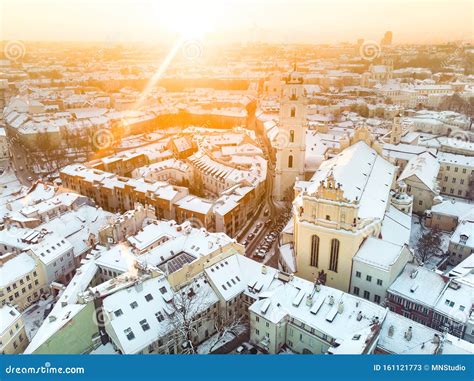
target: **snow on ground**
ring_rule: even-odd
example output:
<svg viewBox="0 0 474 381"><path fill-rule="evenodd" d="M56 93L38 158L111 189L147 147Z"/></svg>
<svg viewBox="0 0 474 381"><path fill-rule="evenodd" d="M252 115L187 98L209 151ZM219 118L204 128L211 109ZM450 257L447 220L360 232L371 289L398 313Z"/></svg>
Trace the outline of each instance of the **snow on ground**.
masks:
<svg viewBox="0 0 474 381"><path fill-rule="evenodd" d="M98 347L89 353L92 354L98 355L105 354L117 354L117 353L113 347L113 346L110 342L105 344L103 344Z"/></svg>
<svg viewBox="0 0 474 381"><path fill-rule="evenodd" d="M53 297L51 296L45 300L41 300L27 308L23 313L22 316L24 320L26 332L30 341L34 336L41 325L45 319L44 314L46 310L53 302Z"/></svg>
<svg viewBox="0 0 474 381"><path fill-rule="evenodd" d="M416 215L413 215L412 219L411 228L411 233L410 237L409 246L416 252L416 247L419 240L424 233L431 230L431 229L423 225L422 219ZM451 235L449 232L441 232L441 245L440 247L443 253L447 253L449 242ZM438 264L442 258L441 256L434 256L425 261L424 267L431 269L435 269Z"/></svg>
<svg viewBox="0 0 474 381"><path fill-rule="evenodd" d="M217 333L204 342L198 346L197 351L198 354L208 354L212 351L214 351L231 341L236 337L244 333L248 328L244 325L240 325L234 328L235 334L229 331L225 332L223 336L219 338Z"/></svg>

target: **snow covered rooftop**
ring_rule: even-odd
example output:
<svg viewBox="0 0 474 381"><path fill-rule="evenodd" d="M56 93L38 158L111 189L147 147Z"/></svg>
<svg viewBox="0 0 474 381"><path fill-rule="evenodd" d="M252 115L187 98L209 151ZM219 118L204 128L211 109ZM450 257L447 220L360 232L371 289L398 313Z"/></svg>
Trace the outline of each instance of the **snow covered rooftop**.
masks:
<svg viewBox="0 0 474 381"><path fill-rule="evenodd" d="M0 286L3 288L11 284L17 280L25 276L34 270L36 266L36 262L31 256L26 253L21 253L4 263L0 268Z"/></svg>
<svg viewBox="0 0 474 381"><path fill-rule="evenodd" d="M453 234L450 239L451 242L456 244L465 246L470 248L474 251L474 219L472 220L464 220L459 223Z"/></svg>
<svg viewBox="0 0 474 381"><path fill-rule="evenodd" d="M3 336L6 332L16 320L21 318L21 315L19 311L15 308L11 306L7 305L4 305L0 307L0 334L3 338Z"/></svg>
<svg viewBox="0 0 474 381"><path fill-rule="evenodd" d="M389 271L391 266L395 263L400 256L404 247L404 246L399 245L370 236L369 236L360 247L353 259L355 261L363 262L380 269L384 271Z"/></svg>
<svg viewBox="0 0 474 381"><path fill-rule="evenodd" d="M432 191L436 193L437 187L437 182L436 180L439 172L440 166L438 161L431 153L425 152L409 160L405 168L398 179L399 181L407 179L413 176L417 177L425 186Z"/></svg>
<svg viewBox="0 0 474 381"><path fill-rule="evenodd" d="M466 216L474 212L474 204L469 203L461 200L448 199L441 202L441 203L433 205L430 212L434 213L452 216L458 217L460 220L464 216Z"/></svg>
<svg viewBox="0 0 474 381"><path fill-rule="evenodd" d="M389 353L398 354L433 354L437 353L450 354L468 354L473 352L471 346L471 350L466 350L466 344L469 345L468 343L455 337L448 335L444 340L440 332L391 311L388 311L385 320L382 325L377 346L380 349ZM443 339L442 346L436 340ZM442 348L441 352L438 351Z"/></svg>
<svg viewBox="0 0 474 381"><path fill-rule="evenodd" d="M383 320L387 312L385 308L363 299L326 286L321 286L318 292L313 283L299 278L293 278L292 280L274 289L266 298L262 297L250 307L250 311L276 324L287 316L316 329L334 339L344 339Z"/></svg>
<svg viewBox="0 0 474 381"><path fill-rule="evenodd" d="M358 213L360 218L377 218L382 220L389 200L390 191L395 173L395 167L381 156L364 142L360 141L346 149L333 158L325 161L321 164L320 168L316 171L311 180L312 185L307 187L307 193L310 194L316 192L321 182L325 180L332 173L336 182L341 184L344 195L350 202L359 201L359 209Z"/></svg>
<svg viewBox="0 0 474 381"><path fill-rule="evenodd" d="M66 239L58 235L53 233L45 236L39 243L33 245L28 248L40 261L47 265L63 255L69 251L73 251L73 247L70 242Z"/></svg>
<svg viewBox="0 0 474 381"><path fill-rule="evenodd" d="M385 215L384 219L382 223L381 235L383 240L392 243L401 245L409 243L411 230L411 216L405 213L390 205Z"/></svg>
<svg viewBox="0 0 474 381"><path fill-rule="evenodd" d="M106 297L103 301L103 306L109 316L108 323L105 328L115 339L116 343L125 354L133 354L139 352L155 341L177 327L180 317L176 309L172 304L173 299L176 298L176 305L180 305L179 298L187 298L192 287L193 299L186 307L191 311L189 317L205 310L212 305L218 302L218 298L208 283L204 282L204 277L195 279L190 285L178 291L179 295L177 297L165 277L161 276L143 281Z"/></svg>
<svg viewBox="0 0 474 381"><path fill-rule="evenodd" d="M68 285L61 293L59 298L50 313L37 332L24 352L26 354L31 354L47 341L51 337L67 324L81 311L86 307L86 304L79 303L79 296L89 287L97 272L98 268L93 260L88 260L78 269ZM67 345L63 350L67 354Z"/></svg>
<svg viewBox="0 0 474 381"><path fill-rule="evenodd" d="M403 271L390 287L388 288L388 292L416 302L424 305L428 307L434 307L443 291L446 287L448 283L448 278L433 271L423 267L408 262Z"/></svg>

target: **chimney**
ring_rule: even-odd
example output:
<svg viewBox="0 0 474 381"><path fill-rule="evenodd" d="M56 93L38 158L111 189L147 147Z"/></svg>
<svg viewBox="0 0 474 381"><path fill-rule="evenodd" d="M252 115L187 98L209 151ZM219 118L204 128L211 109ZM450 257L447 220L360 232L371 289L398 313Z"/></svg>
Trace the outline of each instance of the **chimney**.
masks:
<svg viewBox="0 0 474 381"><path fill-rule="evenodd" d="M329 297L328 303L330 304L328 305L333 305L334 303L334 298L331 294Z"/></svg>
<svg viewBox="0 0 474 381"><path fill-rule="evenodd" d="M392 325L390 325L388 332L388 336L391 337L393 337L394 331L394 326Z"/></svg>
<svg viewBox="0 0 474 381"><path fill-rule="evenodd" d="M313 303L311 295L308 294L306 298L306 304L309 308L310 307L314 304Z"/></svg>
<svg viewBox="0 0 474 381"><path fill-rule="evenodd" d="M410 341L412 337L412 328L410 325L408 329L405 333L404 336L407 341Z"/></svg>
<svg viewBox="0 0 474 381"><path fill-rule="evenodd" d="M341 314L343 313L344 309L344 304L342 300L340 302L339 300L338 309L338 313Z"/></svg>
<svg viewBox="0 0 474 381"><path fill-rule="evenodd" d="M262 265L261 272L263 274L267 274L267 267L264 265Z"/></svg>

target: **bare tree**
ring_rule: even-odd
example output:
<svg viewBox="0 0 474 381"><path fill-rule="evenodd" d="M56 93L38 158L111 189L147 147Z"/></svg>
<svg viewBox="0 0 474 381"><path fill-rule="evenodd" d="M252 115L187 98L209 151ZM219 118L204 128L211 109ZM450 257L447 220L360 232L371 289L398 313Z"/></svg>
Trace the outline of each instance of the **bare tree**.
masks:
<svg viewBox="0 0 474 381"><path fill-rule="evenodd" d="M229 333L236 337L243 332L248 329L248 327L244 320L242 316L238 317L234 313L229 316L225 314L225 311L222 311L214 321L214 327L217 333L214 341L209 348L209 352L212 352L217 345L221 343L223 338Z"/></svg>
<svg viewBox="0 0 474 381"><path fill-rule="evenodd" d="M172 341L177 345L184 354L196 354L197 339L199 335L199 329L203 323L209 322L212 318L208 309L219 301L208 285L205 290L201 285L197 290L197 283L193 283L175 292L172 299L169 303L171 310L169 323L171 327L172 333L170 336Z"/></svg>
<svg viewBox="0 0 474 381"><path fill-rule="evenodd" d="M441 236L441 232L437 229L431 229L433 230L428 230L423 233L416 245L416 250L415 252L419 260L424 263L430 258L435 255L442 254L441 243L442 243Z"/></svg>

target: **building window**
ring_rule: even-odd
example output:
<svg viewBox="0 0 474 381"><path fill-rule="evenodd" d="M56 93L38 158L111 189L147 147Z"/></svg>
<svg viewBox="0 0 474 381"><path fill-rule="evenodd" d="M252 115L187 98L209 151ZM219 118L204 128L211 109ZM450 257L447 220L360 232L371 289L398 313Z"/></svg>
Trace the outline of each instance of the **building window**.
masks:
<svg viewBox="0 0 474 381"><path fill-rule="evenodd" d="M370 282L371 282L372 277L369 275L367 275L366 278L367 281Z"/></svg>
<svg viewBox="0 0 474 381"><path fill-rule="evenodd" d="M319 251L319 238L317 235L313 235L312 237L311 246L311 261L310 265L314 267L318 267Z"/></svg>
<svg viewBox="0 0 474 381"><path fill-rule="evenodd" d="M130 329L132 328L128 328L124 330L124 332L126 336L129 339L127 340L132 340L136 337L135 336L132 330Z"/></svg>
<svg viewBox="0 0 474 381"><path fill-rule="evenodd" d="M358 296L359 296L359 293L360 291L358 287L354 287L354 294Z"/></svg>
<svg viewBox="0 0 474 381"><path fill-rule="evenodd" d="M291 154L288 158L288 168L292 168L293 166L293 157Z"/></svg>
<svg viewBox="0 0 474 381"><path fill-rule="evenodd" d="M146 331L150 329L150 327L147 321L145 320L147 319L144 319L140 321L140 324L144 332L145 331Z"/></svg>
<svg viewBox="0 0 474 381"><path fill-rule="evenodd" d="M255 331L257 336L259 336L259 331L257 328Z"/></svg>
<svg viewBox="0 0 474 381"><path fill-rule="evenodd" d="M151 294L147 294L146 296L145 294L145 298L148 303L150 301L153 300L153 296Z"/></svg>
<svg viewBox="0 0 474 381"><path fill-rule="evenodd" d="M290 113L290 117L293 117L291 118L295 117L296 112L296 108L295 107L291 107Z"/></svg>
<svg viewBox="0 0 474 381"><path fill-rule="evenodd" d="M381 299L379 295L375 295L374 298L374 302L378 304L380 304L380 301Z"/></svg>
<svg viewBox="0 0 474 381"><path fill-rule="evenodd" d="M368 300L370 300L370 292L366 291L364 291L364 298Z"/></svg>
<svg viewBox="0 0 474 381"><path fill-rule="evenodd" d="M378 286L382 286L382 282L383 283L381 279L377 279L377 284Z"/></svg>
<svg viewBox="0 0 474 381"><path fill-rule="evenodd" d="M337 272L338 265L338 261L339 249L340 243L338 239L333 239L332 238L331 243L331 244L330 265L329 270L336 272Z"/></svg>
<svg viewBox="0 0 474 381"><path fill-rule="evenodd" d="M356 271L356 276L357 278L361 278L361 272L357 271Z"/></svg>
<svg viewBox="0 0 474 381"><path fill-rule="evenodd" d="M290 130L290 143L293 143L294 141L294 130Z"/></svg>
<svg viewBox="0 0 474 381"><path fill-rule="evenodd" d="M164 320L164 316L162 314L160 310L159 312L155 313L156 319L157 317L158 322L162 322Z"/></svg>

